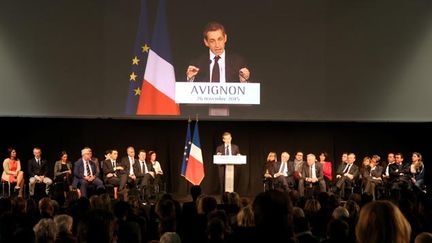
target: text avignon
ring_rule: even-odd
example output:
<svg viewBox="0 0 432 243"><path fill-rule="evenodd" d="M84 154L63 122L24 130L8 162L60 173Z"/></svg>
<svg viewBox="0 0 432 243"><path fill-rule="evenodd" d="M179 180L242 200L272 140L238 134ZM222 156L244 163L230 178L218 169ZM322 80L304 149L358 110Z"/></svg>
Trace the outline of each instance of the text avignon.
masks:
<svg viewBox="0 0 432 243"><path fill-rule="evenodd" d="M192 91L191 89L191 94L196 94L201 95L205 94L220 95L245 95L245 87L237 86L193 86Z"/></svg>

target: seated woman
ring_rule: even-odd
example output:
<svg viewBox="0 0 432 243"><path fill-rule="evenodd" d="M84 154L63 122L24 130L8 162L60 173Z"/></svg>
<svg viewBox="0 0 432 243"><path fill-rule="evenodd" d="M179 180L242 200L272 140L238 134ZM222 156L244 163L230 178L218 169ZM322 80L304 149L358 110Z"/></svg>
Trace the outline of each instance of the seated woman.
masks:
<svg viewBox="0 0 432 243"><path fill-rule="evenodd" d="M13 148L9 148L8 151L9 157L4 160L3 164L3 168L4 170L2 176L2 181L5 181L11 183L16 183L15 190L19 190L18 196L21 197L23 196L23 188L24 182L23 175L23 171L21 171L21 166L20 161L17 157L17 154L15 149Z"/></svg>
<svg viewBox="0 0 432 243"><path fill-rule="evenodd" d="M368 156L367 156L363 158L363 161L361 166L360 169L359 177L361 184L362 187L365 187L367 183L369 176L371 167L370 162L371 162L371 158Z"/></svg>
<svg viewBox="0 0 432 243"><path fill-rule="evenodd" d="M63 183L64 187L64 189L65 195L70 189L70 187L72 179L72 165L70 161L68 161L68 155L66 151L62 151L60 155L60 160L55 162L54 171L55 182L59 183Z"/></svg>
<svg viewBox="0 0 432 243"><path fill-rule="evenodd" d="M424 164L422 160L422 156L420 153L416 152L415 151L412 155L412 163L410 169L410 170L412 174L412 180L415 185L419 188L423 190L424 186Z"/></svg>
<svg viewBox="0 0 432 243"><path fill-rule="evenodd" d="M264 173L264 181L265 185L264 185L266 190L274 188L274 176L278 170L278 168L276 168L277 156L275 152L270 152L267 157L267 159L265 163L264 164L263 175Z"/></svg>
<svg viewBox="0 0 432 243"><path fill-rule="evenodd" d="M370 160L368 173L363 175L364 180L363 189L364 187L364 192L369 194L373 196L373 199L376 199L375 190L376 186L381 185L382 183L383 167L378 165L379 163L380 157L377 155L373 155L373 156Z"/></svg>
<svg viewBox="0 0 432 243"><path fill-rule="evenodd" d="M327 185L330 187L332 186L331 182L333 181L332 168L332 164L329 160L328 162L328 153L326 152L321 152L319 156L319 159L321 164L323 168L324 179Z"/></svg>
<svg viewBox="0 0 432 243"><path fill-rule="evenodd" d="M155 151L149 151L148 154L149 155L147 158L153 167L154 171L154 185L157 186L156 192L158 192L162 185L163 181L163 171L160 164L156 159L157 154L156 153Z"/></svg>

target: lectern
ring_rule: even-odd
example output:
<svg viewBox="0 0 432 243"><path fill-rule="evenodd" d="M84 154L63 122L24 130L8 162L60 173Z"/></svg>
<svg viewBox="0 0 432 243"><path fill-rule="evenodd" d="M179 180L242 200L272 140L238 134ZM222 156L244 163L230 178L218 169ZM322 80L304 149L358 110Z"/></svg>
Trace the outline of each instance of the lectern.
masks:
<svg viewBox="0 0 432 243"><path fill-rule="evenodd" d="M233 192L234 190L234 165L239 165L246 164L246 156L242 155L214 155L213 158L213 163L219 165L225 165L225 192Z"/></svg>

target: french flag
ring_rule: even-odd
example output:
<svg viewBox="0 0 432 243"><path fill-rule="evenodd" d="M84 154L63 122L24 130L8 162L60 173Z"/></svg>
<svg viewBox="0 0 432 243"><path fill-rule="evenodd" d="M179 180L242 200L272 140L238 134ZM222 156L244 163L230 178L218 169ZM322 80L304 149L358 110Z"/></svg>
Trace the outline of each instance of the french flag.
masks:
<svg viewBox="0 0 432 243"><path fill-rule="evenodd" d="M175 76L173 64L170 51L169 39L166 22L166 0L160 0L156 20L155 26L150 49L148 56L142 87L142 93L139 100L137 110L137 115L180 115L180 110L178 104L175 103Z"/></svg>
<svg viewBox="0 0 432 243"><path fill-rule="evenodd" d="M192 144L190 148L189 156L187 165L186 169L185 178L189 181L194 185L200 185L205 175L204 171L204 167L202 154L199 135L198 124L198 120L195 124L195 126L193 134Z"/></svg>

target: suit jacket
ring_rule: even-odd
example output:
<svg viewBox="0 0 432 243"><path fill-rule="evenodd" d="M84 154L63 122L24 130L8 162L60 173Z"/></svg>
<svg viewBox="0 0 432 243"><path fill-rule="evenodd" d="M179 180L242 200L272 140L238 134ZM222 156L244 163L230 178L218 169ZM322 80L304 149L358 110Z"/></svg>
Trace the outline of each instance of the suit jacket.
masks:
<svg viewBox="0 0 432 243"><path fill-rule="evenodd" d="M354 176L354 178L358 177L359 173L359 169L357 165L353 164L352 165L350 169L349 169L348 173ZM348 165L344 163L339 166L337 171L337 175L339 175L343 176L344 174L343 172L345 168Z"/></svg>
<svg viewBox="0 0 432 243"><path fill-rule="evenodd" d="M41 165L39 166L35 158L33 158L28 161L28 172L30 177L34 177L35 175L42 176L47 176L48 170L48 162L44 159L40 158Z"/></svg>
<svg viewBox="0 0 432 243"><path fill-rule="evenodd" d="M375 169L372 170L371 168L370 172L370 176L373 177L377 178L381 178L384 172L384 168L381 166L377 165L375 168Z"/></svg>
<svg viewBox="0 0 432 243"><path fill-rule="evenodd" d="M231 54L225 51L225 70L226 82L239 82L239 69L246 67L246 63L242 57L236 54ZM200 69L198 73L195 77L194 82L209 82L211 78L210 75L210 66L211 60L208 52L195 59L190 62L190 65L196 66Z"/></svg>
<svg viewBox="0 0 432 243"><path fill-rule="evenodd" d="M74 177L78 178L79 179L83 179L84 177L84 164L82 158L81 158L75 162L74 165ZM99 174L96 166L94 162L90 160L89 162L93 175L95 175L97 178L99 175Z"/></svg>
<svg viewBox="0 0 432 243"><path fill-rule="evenodd" d="M315 165L315 173L318 180L322 180L323 178L323 168L321 164L322 163L316 162ZM302 172L302 178L311 178L312 176L310 172L311 172L309 165L307 163L303 163Z"/></svg>
<svg viewBox="0 0 432 243"><path fill-rule="evenodd" d="M231 153L232 155L236 155L240 154L239 147L237 145L233 144L231 144ZM218 146L216 150L216 154L221 153L219 154L225 155L225 145L223 144L219 146Z"/></svg>
<svg viewBox="0 0 432 243"><path fill-rule="evenodd" d="M60 171L61 171L62 166L62 162L60 161L56 161L54 168L54 176L56 177L62 175ZM66 164L68 169L71 170L72 170L72 165L70 161L67 161Z"/></svg>
<svg viewBox="0 0 432 243"><path fill-rule="evenodd" d="M294 171L294 162L292 161L287 161L287 166L288 170L287 173L287 177L291 177L293 175ZM279 172L281 165L282 161L277 161L275 164L276 169L276 173Z"/></svg>
<svg viewBox="0 0 432 243"><path fill-rule="evenodd" d="M142 177L145 175L145 171L144 173L141 173L141 165L139 161L139 160L134 163L134 173L136 177ZM145 161L146 167L147 165L148 172L155 172L155 171L151 162L147 161ZM145 168L142 169L145 170Z"/></svg>
<svg viewBox="0 0 432 243"><path fill-rule="evenodd" d="M123 166L124 170L123 170L124 172L122 173L125 173L129 175L130 168L129 157L127 156L125 157L123 157L121 161L121 165ZM138 163L138 159L134 158L133 167ZM135 174L135 170L133 169L134 170L134 174Z"/></svg>
<svg viewBox="0 0 432 243"><path fill-rule="evenodd" d="M276 173L277 173L279 168L276 166L276 162L274 161L266 161L264 164L263 171L263 175L265 175L267 173L271 175L272 176Z"/></svg>
<svg viewBox="0 0 432 243"><path fill-rule="evenodd" d="M119 172L120 171L115 171L113 167L112 163L110 159L106 160L104 160L102 169L103 173L104 177L105 176L110 173L115 174ZM123 166L122 164L117 161L116 160L116 165L119 166Z"/></svg>
<svg viewBox="0 0 432 243"><path fill-rule="evenodd" d="M391 180L401 178L409 179L411 177L410 168L410 164L406 163L403 163L399 165L395 163L394 163L390 165L389 166L389 175ZM404 175L400 177L400 173L404 173Z"/></svg>

